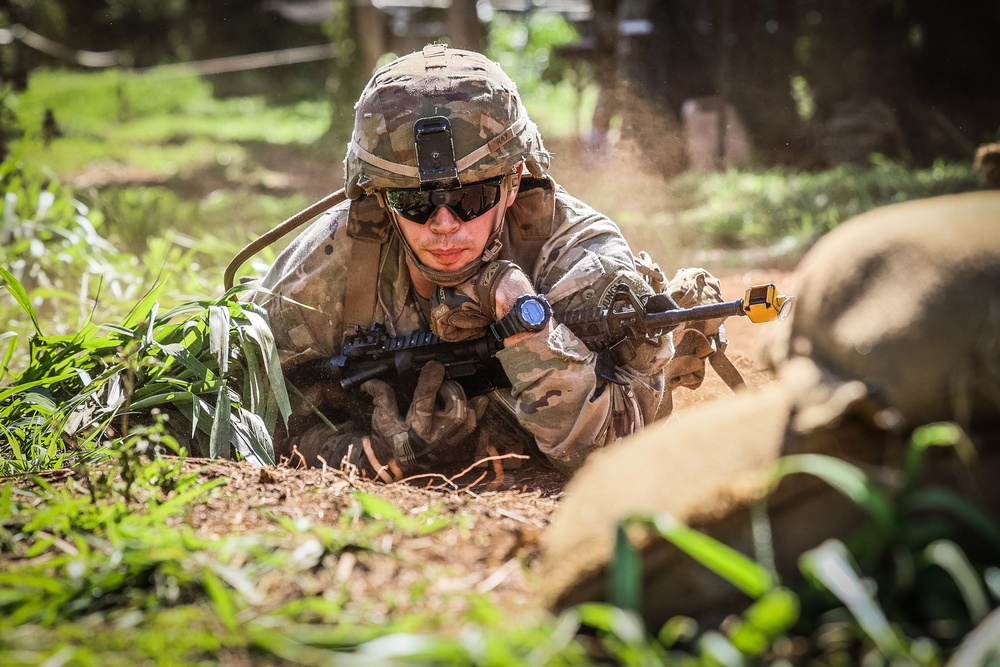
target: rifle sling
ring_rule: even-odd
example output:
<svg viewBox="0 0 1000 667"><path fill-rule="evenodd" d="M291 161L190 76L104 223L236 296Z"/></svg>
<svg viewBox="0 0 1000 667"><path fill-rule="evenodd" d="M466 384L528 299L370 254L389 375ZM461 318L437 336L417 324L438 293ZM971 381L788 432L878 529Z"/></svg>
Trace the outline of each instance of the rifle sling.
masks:
<svg viewBox="0 0 1000 667"><path fill-rule="evenodd" d="M351 255L352 265L347 278L343 323L345 332L351 332L357 327L366 327L374 321L377 292L378 266L382 244L374 240L353 237L353 246Z"/></svg>
<svg viewBox="0 0 1000 667"><path fill-rule="evenodd" d="M727 384L734 391L745 386L745 382L740 372L722 349L710 354L709 359L711 365L716 372Z"/></svg>

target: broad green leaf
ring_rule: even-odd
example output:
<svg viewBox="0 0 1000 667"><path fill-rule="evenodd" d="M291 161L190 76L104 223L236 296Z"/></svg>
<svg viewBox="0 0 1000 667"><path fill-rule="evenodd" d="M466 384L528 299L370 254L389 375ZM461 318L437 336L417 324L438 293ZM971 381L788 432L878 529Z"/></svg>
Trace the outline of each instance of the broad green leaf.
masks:
<svg viewBox="0 0 1000 667"><path fill-rule="evenodd" d="M747 663L742 653L723 635L716 631L709 631L700 637L697 643L702 654L708 658L707 663L724 667L743 667Z"/></svg>
<svg viewBox="0 0 1000 667"><path fill-rule="evenodd" d="M587 626L610 633L630 644L639 644L645 640L646 635L642 619L636 613L618 608L612 605L597 603L583 603L574 608L579 615L580 621Z"/></svg>
<svg viewBox="0 0 1000 667"><path fill-rule="evenodd" d="M146 410L166 404L176 404L184 399L197 399L196 394L188 391L170 391L152 395L133 402L129 407L135 411Z"/></svg>
<svg viewBox="0 0 1000 667"><path fill-rule="evenodd" d="M627 521L622 521L617 524L615 541L612 558L608 572L609 601L615 606L622 609L632 611L640 611L642 603L643 571L641 554L628 535L629 525Z"/></svg>
<svg viewBox="0 0 1000 667"><path fill-rule="evenodd" d="M928 545L923 552L928 561L937 565L949 573L956 584L965 602L973 622L978 623L986 616L990 608L989 602L978 575L963 551L952 541L940 540Z"/></svg>
<svg viewBox="0 0 1000 667"><path fill-rule="evenodd" d="M879 603L874 599L860 579L849 553L843 543L835 540L829 540L800 556L799 565L803 572L819 582L844 603L851 612L860 627L875 644L883 655L890 660L900 658L910 660L905 648L886 617Z"/></svg>
<svg viewBox="0 0 1000 667"><path fill-rule="evenodd" d="M160 282L155 284L131 310L124 319L122 325L127 328L134 328L147 320L153 321L152 313L155 313L155 305L166 283Z"/></svg>
<svg viewBox="0 0 1000 667"><path fill-rule="evenodd" d="M246 337L238 336L241 343L242 359L246 364L243 374L243 380L244 386L243 399L250 410L256 413L260 413L261 407L266 399L264 389L261 385L263 378L269 389L269 379L265 376L261 378L262 368L259 353L259 348L255 345L248 344Z"/></svg>
<svg viewBox="0 0 1000 667"><path fill-rule="evenodd" d="M231 458L231 439L232 435L231 420L231 405L229 395L224 384L220 384L216 397L216 404L214 412L209 451L211 458Z"/></svg>
<svg viewBox="0 0 1000 667"><path fill-rule="evenodd" d="M270 380L272 392L277 401L281 415L287 426L287 420L291 413L291 408L277 350L269 326L263 317L247 309L244 313L251 325L245 331L256 340L261 349L264 365Z"/></svg>
<svg viewBox="0 0 1000 667"><path fill-rule="evenodd" d="M1000 635L1000 609L994 609L981 623L966 636L947 664L947 667L994 667L1000 660L1000 643L997 639Z"/></svg>
<svg viewBox="0 0 1000 667"><path fill-rule="evenodd" d="M0 383L7 374L7 369L15 351L18 337L16 332L7 331L0 334L0 345L6 341L3 353L0 357Z"/></svg>
<svg viewBox="0 0 1000 667"><path fill-rule="evenodd" d="M771 644L777 638L785 635L792 626L798 621L800 608L798 597L789 589L782 587L775 587L763 595L729 626L728 635L733 644L744 654L755 657L761 655Z"/></svg>
<svg viewBox="0 0 1000 667"><path fill-rule="evenodd" d="M920 480L921 470L928 451L931 447L954 447L958 455L967 465L972 464L976 456L976 449L965 432L957 424L949 422L941 422L924 425L916 429L911 436L904 460L904 481L908 490L913 488Z"/></svg>
<svg viewBox="0 0 1000 667"><path fill-rule="evenodd" d="M916 491L907 499L905 506L907 511L912 513L925 510L944 511L976 529L978 534L990 540L996 549L1000 549L1000 525L995 517L987 512L979 505L960 496L956 492L942 488L931 487Z"/></svg>
<svg viewBox="0 0 1000 667"><path fill-rule="evenodd" d="M784 456L778 460L776 467L776 476L780 477L795 473L803 473L812 475L824 481L870 514L887 535L893 534L896 528L896 519L894 509L889 499L861 469L841 459L829 456L811 454Z"/></svg>
<svg viewBox="0 0 1000 667"><path fill-rule="evenodd" d="M660 514L652 517L652 523L660 535L672 543L690 556L749 596L757 598L775 585L774 577L767 569L740 552L696 530L689 528L668 514Z"/></svg>
<svg viewBox="0 0 1000 667"><path fill-rule="evenodd" d="M210 333L210 351L215 355L220 375L225 376L228 372L230 329L230 314L228 308L217 306L210 306L209 311Z"/></svg>
<svg viewBox="0 0 1000 667"><path fill-rule="evenodd" d="M209 566L202 567L202 578L206 593L212 601L213 607L222 623L231 631L235 631L237 627L236 604L230 591Z"/></svg>
<svg viewBox="0 0 1000 667"><path fill-rule="evenodd" d="M273 439L262 419L257 415L240 407L237 411L238 418L233 419L234 435L233 439L241 456L248 461L261 466L274 464L274 458Z"/></svg>
<svg viewBox="0 0 1000 667"><path fill-rule="evenodd" d="M37 315L23 286L7 269L0 267L0 278L3 282L3 286L9 291L16 301L30 318L35 330L39 335L43 335L38 320Z"/></svg>
<svg viewBox="0 0 1000 667"><path fill-rule="evenodd" d="M688 641L697 636L699 628L697 622L692 618L685 616L676 616L666 621L657 634L657 638L665 647L670 648L680 641Z"/></svg>
<svg viewBox="0 0 1000 667"><path fill-rule="evenodd" d="M156 322L156 318L159 307L159 302L153 302L150 308L150 311L148 319L148 324L144 340L144 344L147 346L154 340L154 326Z"/></svg>
<svg viewBox="0 0 1000 667"><path fill-rule="evenodd" d="M176 317L197 313L202 313L213 304L208 301L203 300L201 301L191 301L180 304L171 308L159 317L164 321L168 321Z"/></svg>
<svg viewBox="0 0 1000 667"><path fill-rule="evenodd" d="M385 498L357 491L354 496L359 503L364 514L377 520L386 520L396 522L404 521L407 517L402 511Z"/></svg>
<svg viewBox="0 0 1000 667"><path fill-rule="evenodd" d="M192 354L189 349L178 343L165 344L157 343L153 343L168 356L176 360L186 368L191 371L196 381L203 382L212 382L216 380L216 375L203 363Z"/></svg>
<svg viewBox="0 0 1000 667"><path fill-rule="evenodd" d="M1 402L14 395L39 387L48 387L62 382L68 380L77 378L78 376L75 370L69 370L55 376L43 378L29 382L14 385L0 392L0 402Z"/></svg>

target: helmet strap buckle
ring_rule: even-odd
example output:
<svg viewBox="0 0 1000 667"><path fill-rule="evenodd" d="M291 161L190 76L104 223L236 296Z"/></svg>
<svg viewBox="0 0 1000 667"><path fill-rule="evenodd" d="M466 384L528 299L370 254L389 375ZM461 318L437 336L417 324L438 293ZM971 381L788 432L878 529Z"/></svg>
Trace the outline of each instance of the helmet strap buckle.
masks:
<svg viewBox="0 0 1000 667"><path fill-rule="evenodd" d="M498 255L503 246L503 244L500 238L495 238L489 248L484 249L482 256L482 262L491 262Z"/></svg>

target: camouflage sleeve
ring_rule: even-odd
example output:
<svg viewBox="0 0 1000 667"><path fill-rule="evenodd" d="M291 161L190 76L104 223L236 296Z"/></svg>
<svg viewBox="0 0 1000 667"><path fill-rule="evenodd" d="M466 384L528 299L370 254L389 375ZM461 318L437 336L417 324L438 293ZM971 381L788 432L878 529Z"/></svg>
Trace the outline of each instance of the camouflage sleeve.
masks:
<svg viewBox="0 0 1000 667"><path fill-rule="evenodd" d="M639 429L654 419L663 395L662 365L667 362L673 349L668 336L650 345L638 367L618 369L621 383L607 381L596 374L597 356L563 324L549 331L529 336L497 354L511 382L517 416L522 425L533 434L542 452L559 468L568 474L580 466L591 451ZM599 305L617 284L624 282L643 295L652 292L649 285L637 271L631 250L613 221L560 191L556 204L557 230L542 249L539 262L531 275L537 290L547 295L558 321L559 314L575 308Z"/></svg>

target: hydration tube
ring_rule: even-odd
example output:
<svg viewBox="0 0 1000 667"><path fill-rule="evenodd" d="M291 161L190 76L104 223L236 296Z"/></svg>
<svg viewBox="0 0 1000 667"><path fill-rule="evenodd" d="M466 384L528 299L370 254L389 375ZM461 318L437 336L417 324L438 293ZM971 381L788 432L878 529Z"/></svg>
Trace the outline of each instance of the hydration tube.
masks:
<svg viewBox="0 0 1000 667"><path fill-rule="evenodd" d="M243 263L250 257L295 229L308 222L324 211L338 204L346 199L346 193L343 188L328 195L295 214L248 244L236 254L227 267L224 274L224 282L225 290L229 291L233 286L236 272Z"/></svg>

